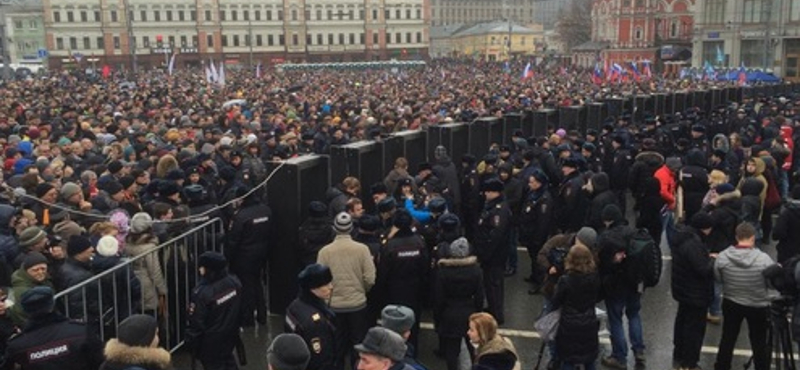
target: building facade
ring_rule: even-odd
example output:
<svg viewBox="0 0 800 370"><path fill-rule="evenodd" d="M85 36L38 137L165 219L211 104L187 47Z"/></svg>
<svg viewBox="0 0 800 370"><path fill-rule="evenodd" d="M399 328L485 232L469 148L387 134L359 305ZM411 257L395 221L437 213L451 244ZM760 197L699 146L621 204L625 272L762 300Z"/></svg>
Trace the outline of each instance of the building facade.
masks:
<svg viewBox="0 0 800 370"><path fill-rule="evenodd" d="M199 65L211 59L247 66L292 62L346 61L400 59L422 59L427 57L429 42L430 6L427 0L174 0L166 2L150 0L76 0L68 2L44 0L44 13L47 44L51 54L50 67L77 65L90 59L102 64L145 67L166 64L171 54L176 53L176 65Z"/></svg>
<svg viewBox="0 0 800 370"><path fill-rule="evenodd" d="M464 24L468 25L509 19L522 25L540 24L546 29L551 29L557 20L558 11L569 4L569 0L431 0L432 26L438 26Z"/></svg>
<svg viewBox="0 0 800 370"><path fill-rule="evenodd" d="M800 80L800 1L794 0L706 0L703 6L698 9L698 28L694 44L693 66L701 66L707 61L713 65L721 67L737 68L742 65L746 67L772 70L777 75L796 81Z"/></svg>
<svg viewBox="0 0 800 370"><path fill-rule="evenodd" d="M533 55L543 51L544 39L544 33L541 26L532 28L506 22L491 22L468 26L443 26L433 27L432 32L431 50L435 52L434 56L469 57L491 61L497 61L524 56Z"/></svg>
<svg viewBox="0 0 800 370"><path fill-rule="evenodd" d="M5 14L6 36L8 40L8 56L12 63L16 63L20 60L40 60L44 61L47 59L46 48L46 42L43 15L40 8L39 10L24 11Z"/></svg>
<svg viewBox="0 0 800 370"><path fill-rule="evenodd" d="M681 59L687 59L691 56L690 52L694 25L695 0L595 0L592 9L592 42L604 47L597 51L603 59L610 62L627 63L648 60L661 67L666 63L681 63Z"/></svg>

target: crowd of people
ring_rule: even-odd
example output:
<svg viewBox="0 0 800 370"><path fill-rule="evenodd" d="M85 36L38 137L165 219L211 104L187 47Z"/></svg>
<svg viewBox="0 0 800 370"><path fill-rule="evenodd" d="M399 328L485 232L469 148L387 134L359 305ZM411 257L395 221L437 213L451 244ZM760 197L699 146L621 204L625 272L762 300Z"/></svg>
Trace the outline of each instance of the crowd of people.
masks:
<svg viewBox="0 0 800 370"><path fill-rule="evenodd" d="M622 317L627 316L634 362L644 366L646 355L639 312L644 281L627 242L640 228L657 247L665 235L673 257L672 292L679 305L674 337L676 368L697 369L706 321L724 326L716 370L727 370L741 320L748 319L753 349L766 340L767 286L756 276L773 261L757 249L777 240L778 261L787 263L800 253L800 240L794 228L800 218L796 143L800 134L795 96L765 96L702 112L699 108L634 121L630 111L608 119L601 130L572 131L550 126L545 137L525 137L518 131L481 157L452 158L446 147L437 147L429 161L413 169L400 157L382 182L367 185L350 176L308 205L308 218L300 227L297 260L299 295L286 309L285 334L274 340L267 355L272 370L340 370L349 366L363 370L427 369L416 357L422 312L432 312L439 343L437 351L449 370L464 369L463 350L475 369L512 370L520 361L513 344L497 332L505 322L505 280L518 274L517 246L525 246L531 259L530 294L543 296L545 313L561 311L556 339L548 344L549 369L593 368L599 354L595 304L606 302L613 352L599 361L608 368L626 369L629 355ZM520 80L513 71L522 65L442 59L407 70L285 71L254 79L246 70L231 75L225 86L207 83L197 70L127 76L122 72L105 79L64 71L43 78L5 82L0 91L0 141L3 162L0 201L0 285L6 298L0 302L0 338L3 369L95 369L170 368L169 352L183 338L191 356L208 369L233 369L246 361L239 329L268 322L263 276L276 230L263 190L271 169L287 158L311 153L325 154L334 146L439 124L544 107L584 104L630 93L664 92L711 86L720 82L653 79L610 84L594 84L590 71L555 67L546 62L534 68L534 77ZM198 251L181 246L159 247L191 227L220 217L225 237ZM768 354L755 351L757 370L768 368ZM175 291L182 276L188 276L192 291ZM69 290L113 268L96 284ZM122 323L115 325L106 318L111 308ZM56 302L55 293L65 292L67 300ZM102 345L98 333L114 338Z"/></svg>

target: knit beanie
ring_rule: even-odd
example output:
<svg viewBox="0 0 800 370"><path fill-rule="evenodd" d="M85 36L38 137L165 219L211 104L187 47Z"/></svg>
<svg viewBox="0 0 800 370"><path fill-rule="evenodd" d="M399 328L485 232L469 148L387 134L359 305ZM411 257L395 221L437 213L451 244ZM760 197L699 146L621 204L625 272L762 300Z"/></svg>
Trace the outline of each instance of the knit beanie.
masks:
<svg viewBox="0 0 800 370"><path fill-rule="evenodd" d="M589 227L582 227L576 235L576 239L582 244L590 249L594 248L596 242L597 236L597 232L593 228Z"/></svg>
<svg viewBox="0 0 800 370"><path fill-rule="evenodd" d="M118 329L118 341L129 346L138 347L149 347L153 341L156 334L157 322L155 318L151 316L142 314L136 314L127 318L120 323Z"/></svg>
<svg viewBox="0 0 800 370"><path fill-rule="evenodd" d="M153 222L152 217L148 214L143 212L139 212L134 215L131 220L130 232L134 234L141 234L146 232L150 230Z"/></svg>
<svg viewBox="0 0 800 370"><path fill-rule="evenodd" d="M19 236L19 246L25 248L34 245L38 243L46 237L46 233L40 228L35 226L30 226L23 231Z"/></svg>
<svg viewBox="0 0 800 370"><path fill-rule="evenodd" d="M62 200L66 200L78 193L82 191L79 185L76 184L72 182L68 182L63 184L61 189L60 194Z"/></svg>
<svg viewBox="0 0 800 370"><path fill-rule="evenodd" d="M47 264L48 262L47 258L42 254L38 252L30 252L24 255L26 256L23 258L21 267L25 270L37 265L42 264Z"/></svg>
<svg viewBox="0 0 800 370"><path fill-rule="evenodd" d="M271 368L275 370L305 370L310 360L310 352L306 343L303 338L296 334L290 333L286 333L276 336L267 351L267 361Z"/></svg>
<svg viewBox="0 0 800 370"><path fill-rule="evenodd" d="M335 217L333 226L335 231L340 234L345 234L349 233L352 229L353 225L352 218L349 214L345 212L341 212Z"/></svg>
<svg viewBox="0 0 800 370"><path fill-rule="evenodd" d="M36 186L35 193L37 198L41 198L47 194L50 190L54 189L54 185L44 182L46 183L41 183Z"/></svg>
<svg viewBox="0 0 800 370"><path fill-rule="evenodd" d="M54 297L54 292L52 288L45 286L36 286L23 293L20 299L20 303L23 311L32 317L38 316L52 312L55 304Z"/></svg>
<svg viewBox="0 0 800 370"><path fill-rule="evenodd" d="M92 247L91 241L87 238L79 235L75 235L70 238L67 245L67 254L71 257L81 253L88 249Z"/></svg>
<svg viewBox="0 0 800 370"><path fill-rule="evenodd" d="M108 235L100 238L97 244L96 249L98 254L105 257L109 257L116 256L119 250L119 242L116 237Z"/></svg>

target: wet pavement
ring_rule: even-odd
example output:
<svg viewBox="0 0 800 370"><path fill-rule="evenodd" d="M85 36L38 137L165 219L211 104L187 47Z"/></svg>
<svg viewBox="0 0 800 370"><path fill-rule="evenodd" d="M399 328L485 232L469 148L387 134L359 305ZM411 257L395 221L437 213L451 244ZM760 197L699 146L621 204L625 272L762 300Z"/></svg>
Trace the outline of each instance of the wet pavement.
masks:
<svg viewBox="0 0 800 370"><path fill-rule="evenodd" d="M522 369L533 369L536 364L541 342L534 330L534 320L542 309L543 299L538 295L528 295L529 284L522 280L530 272L530 260L526 252L519 250L519 272L514 276L506 279L506 323L501 328L501 334L508 336L514 343L521 357ZM670 289L671 263L666 243L661 242L664 253L664 271L659 285L645 291L642 304L642 314L646 351L646 369L668 370L673 369L672 361L672 330L677 304L672 298ZM266 370L266 350L272 338L283 331L283 317L272 315L267 326L246 329L241 336L247 348L248 365L242 369L257 369ZM424 315L418 355L420 361L432 370L446 370L445 361L434 356L433 351L438 343L429 315ZM704 369L712 369L721 333L721 326L708 324L700 365ZM734 355L733 369L742 369L750 356L749 344L745 323L741 331ZM189 357L179 351L175 356L174 361L176 369L190 369ZM601 357L610 353L610 342L604 325L600 335ZM631 352L629 356L628 367L633 370L634 366ZM545 370L547 359L546 353L540 368ZM774 257L774 246L770 246L767 250ZM605 369L598 362L598 369Z"/></svg>

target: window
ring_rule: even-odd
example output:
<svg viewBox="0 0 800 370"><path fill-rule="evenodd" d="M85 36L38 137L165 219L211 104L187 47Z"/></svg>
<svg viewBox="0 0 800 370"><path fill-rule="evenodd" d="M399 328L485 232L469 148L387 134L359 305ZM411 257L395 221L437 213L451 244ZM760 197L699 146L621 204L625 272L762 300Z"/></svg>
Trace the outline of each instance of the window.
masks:
<svg viewBox="0 0 800 370"><path fill-rule="evenodd" d="M379 20L378 19L378 11L377 9L373 9L372 12L372 19L375 21Z"/></svg>
<svg viewBox="0 0 800 370"><path fill-rule="evenodd" d="M354 20L354 12L353 10L349 10L349 20Z"/></svg>
<svg viewBox="0 0 800 370"><path fill-rule="evenodd" d="M111 22L118 22L118 16L117 11L113 11L113 9L110 13Z"/></svg>
<svg viewBox="0 0 800 370"><path fill-rule="evenodd" d="M640 8L645 6L644 1L645 0L636 0L636 7L639 7Z"/></svg>
<svg viewBox="0 0 800 370"><path fill-rule="evenodd" d="M84 50L88 50L91 49L90 37L83 37L83 48Z"/></svg>
<svg viewBox="0 0 800 370"><path fill-rule="evenodd" d="M297 34L296 33L292 35L292 45L298 45L299 43L299 38Z"/></svg>
<svg viewBox="0 0 800 370"><path fill-rule="evenodd" d="M15 24L15 28L20 29L24 28L23 27L23 22L20 20L18 20L14 22Z"/></svg>
<svg viewBox="0 0 800 370"><path fill-rule="evenodd" d="M297 10L293 9L291 12L291 20L293 21L297 21L298 19L298 15Z"/></svg>
<svg viewBox="0 0 800 370"><path fill-rule="evenodd" d="M623 0L622 2L622 6L625 7L630 7L631 3L631 0Z"/></svg>
<svg viewBox="0 0 800 370"><path fill-rule="evenodd" d="M390 10L386 9L384 12L384 16L385 20L389 20L391 18L390 15L391 14Z"/></svg>
<svg viewBox="0 0 800 370"><path fill-rule="evenodd" d="M757 39L755 40L741 40L741 63L750 68L764 68L764 39Z"/></svg>
<svg viewBox="0 0 800 370"><path fill-rule="evenodd" d="M187 37L182 35L183 36L180 36L181 47L187 47Z"/></svg>
<svg viewBox="0 0 800 370"><path fill-rule="evenodd" d="M233 46L236 47L240 46L240 40L239 35L233 35Z"/></svg>
<svg viewBox="0 0 800 370"><path fill-rule="evenodd" d="M316 20L322 20L322 11L321 9L317 9L316 12Z"/></svg>
<svg viewBox="0 0 800 370"><path fill-rule="evenodd" d="M328 11L327 9L327 19L329 20L333 20L333 11L329 9Z"/></svg>
<svg viewBox="0 0 800 370"><path fill-rule="evenodd" d="M705 0L704 5L705 22L709 24L723 24L725 21L724 17L725 11L725 0Z"/></svg>
<svg viewBox="0 0 800 370"><path fill-rule="evenodd" d="M279 44L280 46L284 46L285 44L285 35L281 34L279 36Z"/></svg>
<svg viewBox="0 0 800 370"><path fill-rule="evenodd" d="M168 39L168 44L170 47L174 47L175 45L175 37L173 36L169 36Z"/></svg>
<svg viewBox="0 0 800 370"><path fill-rule="evenodd" d="M359 20L364 20L365 15L365 11L362 9L360 10L359 11Z"/></svg>
<svg viewBox="0 0 800 370"><path fill-rule="evenodd" d="M743 23L757 23L761 22L762 14L762 0L744 0L744 16Z"/></svg>
<svg viewBox="0 0 800 370"><path fill-rule="evenodd" d="M140 11L140 20L143 21L147 21L147 14L145 10L141 10L143 11Z"/></svg>
<svg viewBox="0 0 800 370"><path fill-rule="evenodd" d="M272 19L272 12L271 10L267 10L266 13L266 19L269 21L273 20Z"/></svg>
<svg viewBox="0 0 800 370"><path fill-rule="evenodd" d="M231 20L234 21L238 21L238 12L236 10L232 10L231 13Z"/></svg>
<svg viewBox="0 0 800 370"><path fill-rule="evenodd" d="M274 38L271 34L267 36L268 45L271 46L275 45L274 44Z"/></svg>
<svg viewBox="0 0 800 370"><path fill-rule="evenodd" d="M248 10L244 10L243 13L243 20L245 21L249 21L250 19L249 11Z"/></svg>
<svg viewBox="0 0 800 370"><path fill-rule="evenodd" d="M670 25L670 31L669 33L671 38L677 38L678 36L678 22L676 21L672 21Z"/></svg>
<svg viewBox="0 0 800 370"><path fill-rule="evenodd" d="M53 18L54 22L61 22L60 12L54 11L53 14ZM63 44L63 41L62 42Z"/></svg>
<svg viewBox="0 0 800 370"><path fill-rule="evenodd" d="M101 15L100 11L94 11L94 18L95 22L100 22L101 20Z"/></svg>
<svg viewBox="0 0 800 370"><path fill-rule="evenodd" d="M345 35L343 34L339 34L338 36L339 45L344 45L345 43Z"/></svg>
<svg viewBox="0 0 800 370"><path fill-rule="evenodd" d="M74 15L72 11L68 11L67 14L67 21L70 22L74 22Z"/></svg>
<svg viewBox="0 0 800 370"><path fill-rule="evenodd" d="M256 35L256 46L263 46L263 36L261 35ZM258 14L257 12L256 14Z"/></svg>
<svg viewBox="0 0 800 370"><path fill-rule="evenodd" d="M395 14L395 19L401 19L401 11L400 9L396 9Z"/></svg>
<svg viewBox="0 0 800 370"><path fill-rule="evenodd" d="M411 19L411 9L407 9L406 12L406 19Z"/></svg>
<svg viewBox="0 0 800 370"><path fill-rule="evenodd" d="M334 35L332 34L328 34L328 45L333 45L334 43Z"/></svg>
<svg viewBox="0 0 800 370"><path fill-rule="evenodd" d="M204 17L205 21L211 21L212 19L211 15L211 11L209 10L205 10L205 14Z"/></svg>
<svg viewBox="0 0 800 370"><path fill-rule="evenodd" d="M355 45L355 34L351 33L349 35L349 45Z"/></svg>
<svg viewBox="0 0 800 370"><path fill-rule="evenodd" d="M86 11L82 11L81 10L80 15L81 22L88 22L88 18L87 13Z"/></svg>
<svg viewBox="0 0 800 370"><path fill-rule="evenodd" d="M166 20L169 21L173 21L173 12L171 10L167 10L166 13Z"/></svg>
<svg viewBox="0 0 800 370"><path fill-rule="evenodd" d="M185 12L183 10L179 10L181 11L178 11L178 20L181 21L185 21Z"/></svg>
<svg viewBox="0 0 800 370"><path fill-rule="evenodd" d="M161 12L159 10L155 10L157 11L154 11L154 19L156 22L160 22L161 20Z"/></svg>
<svg viewBox="0 0 800 370"><path fill-rule="evenodd" d="M788 3L790 8L789 11L789 21L794 22L800 21L800 2L792 1Z"/></svg>
<svg viewBox="0 0 800 370"><path fill-rule="evenodd" d="M417 44L418 43L422 43L422 34L421 32L417 32L416 35ZM522 42L524 46L525 39L523 36L522 41Z"/></svg>
<svg viewBox="0 0 800 370"><path fill-rule="evenodd" d="M220 21L225 21L226 19L225 12L224 10L220 10L219 13L219 17Z"/></svg>
<svg viewBox="0 0 800 370"><path fill-rule="evenodd" d="M406 43L412 43L412 33L408 32L407 34L406 32Z"/></svg>
<svg viewBox="0 0 800 370"><path fill-rule="evenodd" d="M391 44L391 33L388 33L388 31L385 35L386 42L387 46L389 44Z"/></svg>
<svg viewBox="0 0 800 370"><path fill-rule="evenodd" d="M192 45L193 47L197 47L198 45L198 39L197 35L193 35L192 38Z"/></svg>
<svg viewBox="0 0 800 370"><path fill-rule="evenodd" d="M75 37L70 37L69 42L70 40L70 49L73 50L77 50L78 48L77 42L77 38Z"/></svg>
<svg viewBox="0 0 800 370"><path fill-rule="evenodd" d="M261 19L261 12L259 11L255 11L254 13L254 17L256 21L260 21Z"/></svg>
<svg viewBox="0 0 800 370"><path fill-rule="evenodd" d="M228 36L226 35L222 35L222 45L223 47L227 47L228 45Z"/></svg>
<svg viewBox="0 0 800 370"><path fill-rule="evenodd" d="M421 9L417 9L416 12L416 19L422 19L422 16Z"/></svg>
<svg viewBox="0 0 800 370"><path fill-rule="evenodd" d="M104 39L101 35L101 37L97 37L96 40L97 49L104 49Z"/></svg>
<svg viewBox="0 0 800 370"><path fill-rule="evenodd" d="M114 45L114 49L119 49L120 47L120 40L119 36L114 36L113 41Z"/></svg>
<svg viewBox="0 0 800 370"><path fill-rule="evenodd" d="M310 34L306 34L306 43L307 45L311 45L312 43L312 35Z"/></svg>
<svg viewBox="0 0 800 370"><path fill-rule="evenodd" d="M641 40L643 37L643 31L641 27L636 27L634 31L634 36L635 40Z"/></svg>
<svg viewBox="0 0 800 370"><path fill-rule="evenodd" d="M402 43L402 34L398 32L398 33L395 34L395 42L398 43Z"/></svg>
<svg viewBox="0 0 800 370"><path fill-rule="evenodd" d="M283 15L283 11L282 10L278 10L277 13L277 20L279 21L283 21L284 19ZM282 43L281 45L283 45Z"/></svg>
<svg viewBox="0 0 800 370"><path fill-rule="evenodd" d="M213 35L207 35L207 47L209 48L213 48L214 46L214 39Z"/></svg>
<svg viewBox="0 0 800 370"><path fill-rule="evenodd" d="M372 35L372 39L373 39L372 43L375 45L379 44L379 39L378 34L377 32L373 32Z"/></svg>
<svg viewBox="0 0 800 370"><path fill-rule="evenodd" d="M150 43L149 36L144 36L143 39L143 46L146 48L150 47Z"/></svg>
<svg viewBox="0 0 800 370"><path fill-rule="evenodd" d="M198 11L199 10L190 10L189 12L190 16L190 20L193 21L197 21Z"/></svg>
<svg viewBox="0 0 800 370"><path fill-rule="evenodd" d="M359 37L360 39L359 41L361 45L364 45L365 43L365 35L364 33L360 33Z"/></svg>
<svg viewBox="0 0 800 370"><path fill-rule="evenodd" d="M57 38L56 39L56 49L59 50L63 50L64 48L64 43L63 38L59 37Z"/></svg>

